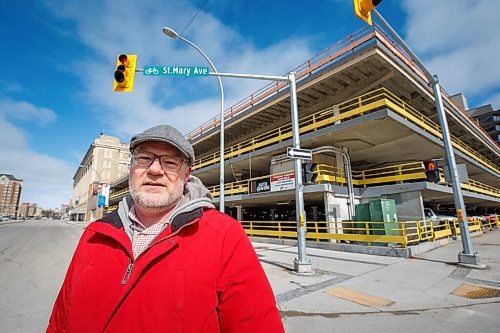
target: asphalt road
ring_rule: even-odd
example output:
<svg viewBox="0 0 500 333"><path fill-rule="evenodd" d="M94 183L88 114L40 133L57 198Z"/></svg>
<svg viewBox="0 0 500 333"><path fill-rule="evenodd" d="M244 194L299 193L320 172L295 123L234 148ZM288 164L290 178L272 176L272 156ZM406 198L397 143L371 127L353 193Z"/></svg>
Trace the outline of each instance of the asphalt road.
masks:
<svg viewBox="0 0 500 333"><path fill-rule="evenodd" d="M73 252L83 231L83 225L70 225L63 221L41 220L6 223L0 223L0 332L18 332L23 333L44 332L52 307Z"/></svg>
<svg viewBox="0 0 500 333"><path fill-rule="evenodd" d="M460 248L460 242L456 242L411 259L395 258L313 249L308 249L309 257L317 273L313 276L298 276L288 269L297 253L296 248L287 246L253 243L274 290L287 332L366 332L375 333L403 331L407 333L420 332L500 332L500 297L472 300L450 295L453 290L464 283L493 288L500 290L500 229L474 238L475 248L489 269L481 271L468 269L459 274L456 265L450 264L455 261ZM32 221L0 223L0 321L0 332L44 332L53 305L72 255L83 230L84 224L70 224L63 221L39 220ZM328 294L328 290L337 287L342 287L391 300L395 303L389 307L377 306L361 306L352 300L335 297Z"/></svg>

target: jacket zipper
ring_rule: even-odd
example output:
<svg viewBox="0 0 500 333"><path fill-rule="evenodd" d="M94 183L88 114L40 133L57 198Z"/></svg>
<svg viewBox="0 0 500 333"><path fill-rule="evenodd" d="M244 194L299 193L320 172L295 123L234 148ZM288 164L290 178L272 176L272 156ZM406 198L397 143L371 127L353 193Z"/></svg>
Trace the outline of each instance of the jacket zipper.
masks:
<svg viewBox="0 0 500 333"><path fill-rule="evenodd" d="M134 264L132 260L130 259L129 265L128 265L122 280L121 283L121 285L125 285L129 278L131 274Z"/></svg>
<svg viewBox="0 0 500 333"><path fill-rule="evenodd" d="M159 243L166 239L170 238L178 234L179 231L185 227L195 223L200 219L198 218L197 218L191 222L186 224L179 229L174 233L166 236L160 239L153 243L149 244L139 256L134 260L136 260L147 250L154 245ZM131 274L132 270L134 266L134 261L131 259L129 259L129 265L128 265L124 275L121 282L121 285L125 285L129 278Z"/></svg>

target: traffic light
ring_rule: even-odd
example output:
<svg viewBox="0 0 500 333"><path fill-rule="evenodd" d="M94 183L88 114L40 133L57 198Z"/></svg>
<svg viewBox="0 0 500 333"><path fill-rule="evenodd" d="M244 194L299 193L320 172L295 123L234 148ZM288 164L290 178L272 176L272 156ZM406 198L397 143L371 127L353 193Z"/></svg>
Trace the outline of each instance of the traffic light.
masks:
<svg viewBox="0 0 500 333"><path fill-rule="evenodd" d="M440 175L437 160L428 160L423 162L424 164L426 179L427 181L436 183L440 181Z"/></svg>
<svg viewBox="0 0 500 333"><path fill-rule="evenodd" d="M370 12L383 0L353 0L354 2L354 7L355 15L360 19L361 19L365 20L368 24L372 25L371 13Z"/></svg>
<svg viewBox="0 0 500 333"><path fill-rule="evenodd" d="M116 69L114 75L114 81L113 92L129 92L133 90L135 72L137 55L122 54L118 56L116 64Z"/></svg>
<svg viewBox="0 0 500 333"><path fill-rule="evenodd" d="M317 167L317 163L302 163L302 170L303 184L307 185L314 184L318 176L316 172Z"/></svg>

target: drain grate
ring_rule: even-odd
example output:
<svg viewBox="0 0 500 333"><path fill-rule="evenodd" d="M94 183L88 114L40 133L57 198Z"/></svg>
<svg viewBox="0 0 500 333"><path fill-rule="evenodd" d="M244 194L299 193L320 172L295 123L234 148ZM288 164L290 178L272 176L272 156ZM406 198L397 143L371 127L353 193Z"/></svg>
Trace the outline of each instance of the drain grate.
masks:
<svg viewBox="0 0 500 333"><path fill-rule="evenodd" d="M453 295L471 299L480 299L487 298L500 297L500 290L491 288L480 287L475 285L463 284L457 288L449 294Z"/></svg>

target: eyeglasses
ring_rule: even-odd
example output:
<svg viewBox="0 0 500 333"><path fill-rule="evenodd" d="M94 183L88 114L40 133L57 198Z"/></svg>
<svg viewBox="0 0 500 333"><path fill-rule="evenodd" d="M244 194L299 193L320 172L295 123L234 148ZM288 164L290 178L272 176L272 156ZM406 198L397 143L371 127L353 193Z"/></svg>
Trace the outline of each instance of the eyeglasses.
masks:
<svg viewBox="0 0 500 333"><path fill-rule="evenodd" d="M136 166L147 168L151 166L154 162L157 157L161 166L164 171L176 172L180 170L185 160L175 156L167 155L157 155L150 152L144 151L140 151L133 154L132 159L132 163Z"/></svg>

